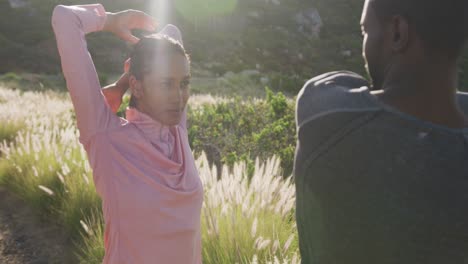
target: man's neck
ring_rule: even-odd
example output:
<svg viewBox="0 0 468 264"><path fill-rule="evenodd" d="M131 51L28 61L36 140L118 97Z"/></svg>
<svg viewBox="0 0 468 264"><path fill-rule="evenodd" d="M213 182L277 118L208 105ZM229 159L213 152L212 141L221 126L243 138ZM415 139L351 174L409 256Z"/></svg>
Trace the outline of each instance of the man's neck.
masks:
<svg viewBox="0 0 468 264"><path fill-rule="evenodd" d="M426 121L453 128L464 128L468 127L468 118L461 110L458 104L457 95L457 82L456 65L446 67L430 66L413 70L406 70L390 73L384 82L382 91L376 92L376 96L383 102L401 111Z"/></svg>

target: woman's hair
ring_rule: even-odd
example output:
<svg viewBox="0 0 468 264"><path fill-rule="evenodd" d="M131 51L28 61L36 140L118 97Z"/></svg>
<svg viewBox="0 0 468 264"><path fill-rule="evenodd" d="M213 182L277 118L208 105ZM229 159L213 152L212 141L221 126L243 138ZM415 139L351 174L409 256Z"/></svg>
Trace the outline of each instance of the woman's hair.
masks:
<svg viewBox="0 0 468 264"><path fill-rule="evenodd" d="M129 73L134 76L138 81L143 81L145 75L155 70L155 62L158 56L170 54L179 54L185 56L190 64L190 58L181 43L176 40L165 35L157 34L146 36L147 37L142 37L139 42L135 45L130 57L130 66ZM136 100L134 96L131 96L129 107L136 107Z"/></svg>

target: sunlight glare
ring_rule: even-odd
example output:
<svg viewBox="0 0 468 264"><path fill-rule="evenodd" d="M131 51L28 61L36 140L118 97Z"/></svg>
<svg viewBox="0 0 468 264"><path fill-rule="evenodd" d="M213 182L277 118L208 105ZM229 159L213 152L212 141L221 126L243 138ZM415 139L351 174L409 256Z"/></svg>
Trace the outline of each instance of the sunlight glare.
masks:
<svg viewBox="0 0 468 264"><path fill-rule="evenodd" d="M186 19L192 22L199 20L208 19L212 17L218 16L227 15L231 14L235 9L237 5L238 1L236 0L174 0L174 4L177 11Z"/></svg>
<svg viewBox="0 0 468 264"><path fill-rule="evenodd" d="M161 28L168 23L169 19L169 1L171 0L151 0L150 3L149 9L150 15L152 15L156 20L158 22L159 28Z"/></svg>

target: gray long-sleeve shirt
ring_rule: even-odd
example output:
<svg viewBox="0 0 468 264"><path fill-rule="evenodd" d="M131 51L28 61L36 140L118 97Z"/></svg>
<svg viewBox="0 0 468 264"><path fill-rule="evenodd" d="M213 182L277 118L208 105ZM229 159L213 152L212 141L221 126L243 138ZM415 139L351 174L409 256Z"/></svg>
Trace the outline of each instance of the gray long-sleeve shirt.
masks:
<svg viewBox="0 0 468 264"><path fill-rule="evenodd" d="M468 129L451 129L420 120L381 103L370 92L364 79L356 74L345 72L333 72L314 78L307 83L298 96L297 113L298 144L294 171L297 194L297 220L302 263L337 264L419 264L468 264ZM458 93L458 99L463 109L468 115L468 93Z"/></svg>

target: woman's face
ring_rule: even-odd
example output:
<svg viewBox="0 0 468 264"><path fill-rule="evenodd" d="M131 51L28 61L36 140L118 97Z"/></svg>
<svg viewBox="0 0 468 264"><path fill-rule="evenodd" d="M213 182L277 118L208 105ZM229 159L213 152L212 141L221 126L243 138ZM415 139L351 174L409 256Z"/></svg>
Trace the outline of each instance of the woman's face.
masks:
<svg viewBox="0 0 468 264"><path fill-rule="evenodd" d="M182 54L175 53L160 56L155 60L152 68L152 72L144 75L143 81L140 82L141 93L137 97L139 110L143 112L164 125L169 126L179 125L189 97L190 71L190 67L188 59Z"/></svg>

